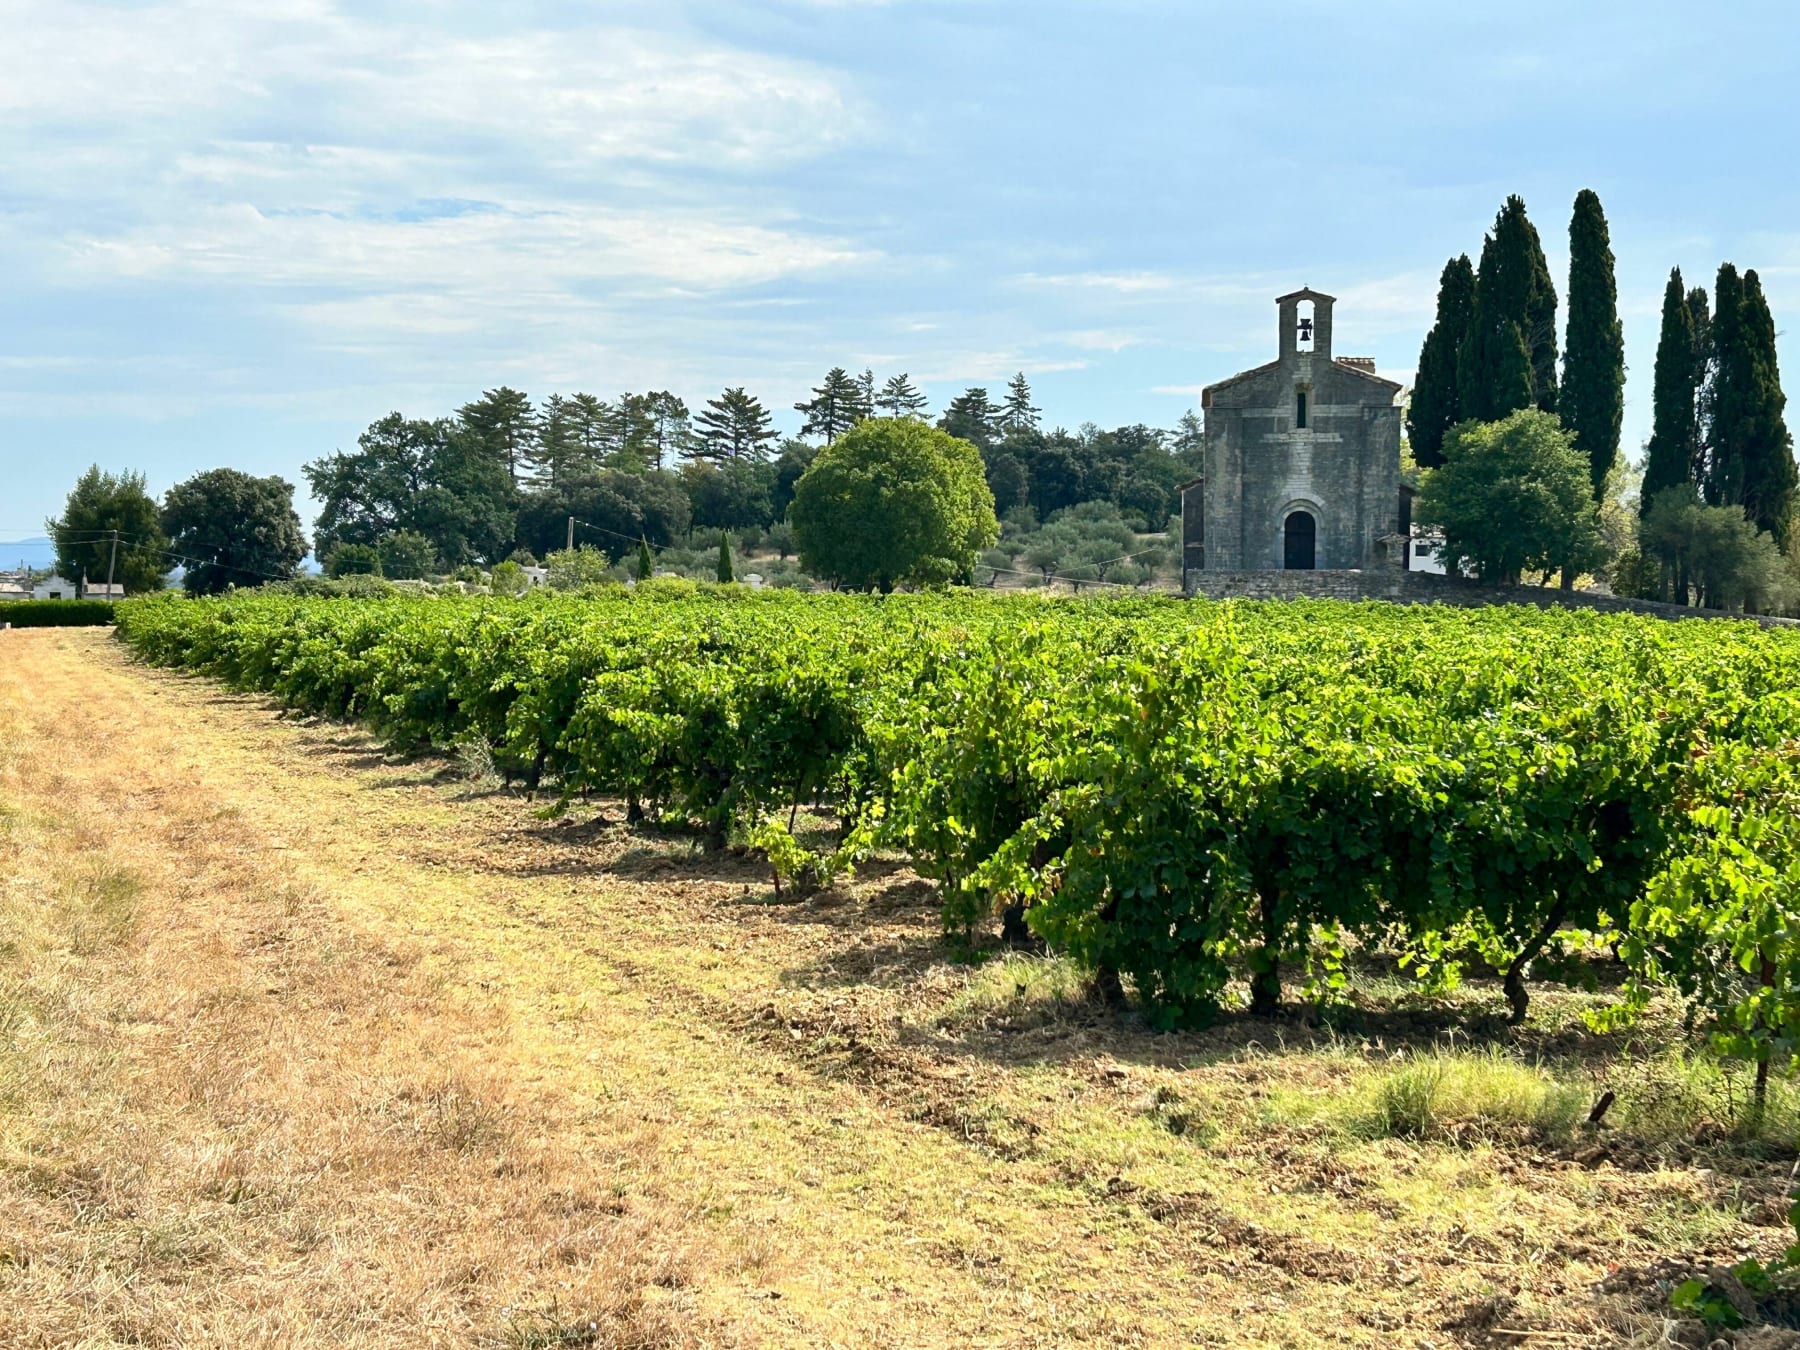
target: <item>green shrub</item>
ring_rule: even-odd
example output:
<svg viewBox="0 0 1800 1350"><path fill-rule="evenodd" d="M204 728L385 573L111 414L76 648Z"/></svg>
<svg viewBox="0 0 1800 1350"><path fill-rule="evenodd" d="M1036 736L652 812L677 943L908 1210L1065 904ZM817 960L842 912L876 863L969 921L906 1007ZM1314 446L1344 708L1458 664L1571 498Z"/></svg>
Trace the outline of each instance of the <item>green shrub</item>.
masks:
<svg viewBox="0 0 1800 1350"><path fill-rule="evenodd" d="M43 600L0 603L0 624L10 623L14 628L47 627L104 626L114 622L114 606L112 602L96 600Z"/></svg>

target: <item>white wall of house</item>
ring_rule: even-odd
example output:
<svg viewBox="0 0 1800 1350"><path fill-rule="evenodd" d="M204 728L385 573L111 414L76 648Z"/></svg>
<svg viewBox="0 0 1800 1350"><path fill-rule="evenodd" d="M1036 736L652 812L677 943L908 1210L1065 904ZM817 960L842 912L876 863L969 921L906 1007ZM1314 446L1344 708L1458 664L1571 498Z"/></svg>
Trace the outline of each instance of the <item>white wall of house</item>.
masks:
<svg viewBox="0 0 1800 1350"><path fill-rule="evenodd" d="M1447 570L1442 556L1443 538L1441 534L1415 531L1410 542L1411 555L1407 564L1410 571L1439 575L1445 575Z"/></svg>
<svg viewBox="0 0 1800 1350"><path fill-rule="evenodd" d="M77 589L75 584L57 575L53 575L36 582L33 589L33 597L38 600L53 599L77 599Z"/></svg>

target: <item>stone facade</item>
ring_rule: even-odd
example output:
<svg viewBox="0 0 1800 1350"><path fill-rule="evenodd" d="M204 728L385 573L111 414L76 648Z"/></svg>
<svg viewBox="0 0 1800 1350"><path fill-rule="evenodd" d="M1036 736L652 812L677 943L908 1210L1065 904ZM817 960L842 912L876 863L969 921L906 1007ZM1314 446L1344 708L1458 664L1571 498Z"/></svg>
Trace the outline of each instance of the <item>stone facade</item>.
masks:
<svg viewBox="0 0 1800 1350"><path fill-rule="evenodd" d="M1370 359L1333 357L1333 297L1307 289L1280 297L1278 360L1205 387L1203 392L1206 474L1183 488L1184 571L1334 570L1405 567L1406 515L1399 472L1400 410L1395 400L1402 386L1376 376Z"/></svg>

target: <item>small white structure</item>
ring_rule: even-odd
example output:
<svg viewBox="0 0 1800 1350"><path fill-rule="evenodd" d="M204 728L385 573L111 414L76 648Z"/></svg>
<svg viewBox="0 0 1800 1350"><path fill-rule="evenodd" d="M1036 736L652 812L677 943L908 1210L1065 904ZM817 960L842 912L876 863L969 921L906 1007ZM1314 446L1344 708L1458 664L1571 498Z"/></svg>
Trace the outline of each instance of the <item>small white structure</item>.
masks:
<svg viewBox="0 0 1800 1350"><path fill-rule="evenodd" d="M761 589L765 583L765 579L760 573L750 572L740 579L752 589Z"/></svg>
<svg viewBox="0 0 1800 1350"><path fill-rule="evenodd" d="M37 600L74 599L78 597L78 589L75 584L57 575L53 574L35 583L33 590L33 598Z"/></svg>
<svg viewBox="0 0 1800 1350"><path fill-rule="evenodd" d="M547 579L548 572L546 568L534 566L523 566L522 570L528 580L528 585L534 587L544 585Z"/></svg>
<svg viewBox="0 0 1800 1350"><path fill-rule="evenodd" d="M1445 575L1447 571L1443 557L1444 538L1439 532L1425 531L1413 533L1410 546L1411 551L1407 566L1408 570L1435 575Z"/></svg>
<svg viewBox="0 0 1800 1350"><path fill-rule="evenodd" d="M83 589L82 598L98 600L120 600L124 598L125 589L122 583L99 583L89 582Z"/></svg>

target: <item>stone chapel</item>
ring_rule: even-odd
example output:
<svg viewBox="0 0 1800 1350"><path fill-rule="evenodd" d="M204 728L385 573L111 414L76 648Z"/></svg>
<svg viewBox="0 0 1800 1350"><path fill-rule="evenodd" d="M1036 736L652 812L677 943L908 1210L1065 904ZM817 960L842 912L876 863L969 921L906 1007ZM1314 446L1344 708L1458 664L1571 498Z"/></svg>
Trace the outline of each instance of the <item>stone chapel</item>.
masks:
<svg viewBox="0 0 1800 1350"><path fill-rule="evenodd" d="M1400 384L1376 376L1372 358L1333 357L1333 297L1308 288L1278 298L1279 354L1276 360L1205 387L1200 398L1204 422L1205 474L1182 487L1183 572L1229 573L1271 570L1358 570L1406 567L1411 493L1400 480Z"/></svg>

